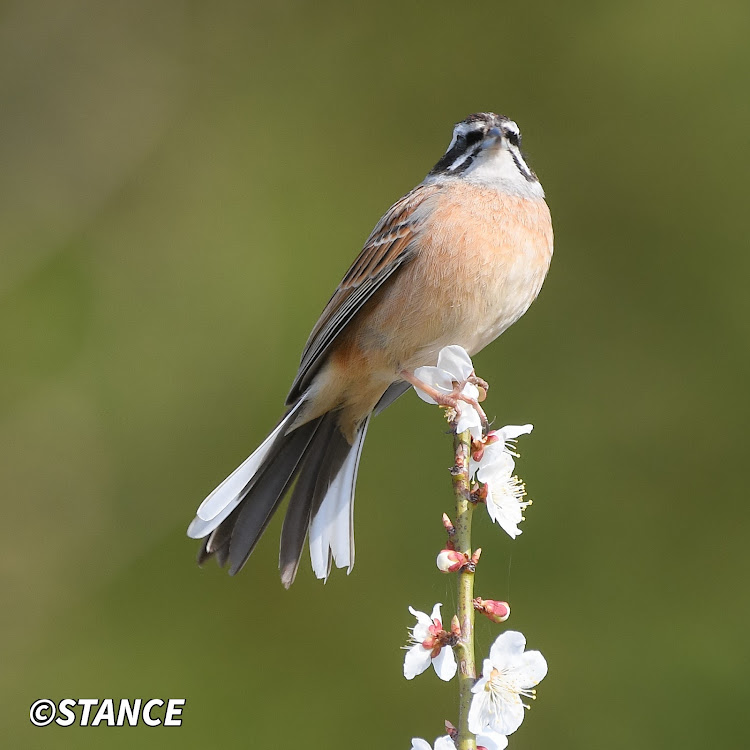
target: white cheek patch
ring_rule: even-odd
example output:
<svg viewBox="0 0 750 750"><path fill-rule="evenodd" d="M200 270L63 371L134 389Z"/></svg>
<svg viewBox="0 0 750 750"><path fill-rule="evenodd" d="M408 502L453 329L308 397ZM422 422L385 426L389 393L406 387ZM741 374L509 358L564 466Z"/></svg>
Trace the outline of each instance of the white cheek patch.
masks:
<svg viewBox="0 0 750 750"><path fill-rule="evenodd" d="M448 171L454 172L469 159L472 159L476 154L475 150L471 152L467 152L463 154L452 164L448 167Z"/></svg>

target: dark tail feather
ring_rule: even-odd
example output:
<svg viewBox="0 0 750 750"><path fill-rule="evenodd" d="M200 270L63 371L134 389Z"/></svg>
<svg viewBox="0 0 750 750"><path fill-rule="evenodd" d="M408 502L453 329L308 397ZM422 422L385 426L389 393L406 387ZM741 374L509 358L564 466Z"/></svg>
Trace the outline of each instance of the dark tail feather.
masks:
<svg viewBox="0 0 750 750"><path fill-rule="evenodd" d="M318 578L327 578L333 558L340 566L352 567L354 551L352 525L352 510L357 467L368 421L361 426L353 445L349 444L338 428L336 412L331 412L299 427L289 433L279 432L267 449L256 470L232 504L236 506L208 534L198 553L199 565L214 555L222 568L229 561L231 576L241 570L285 495L296 481L282 529L279 562L283 584L288 588L294 580L311 523L316 530L313 567ZM199 518L194 521L195 535L203 532L207 523ZM232 496L225 493L223 501Z"/></svg>
<svg viewBox="0 0 750 750"><path fill-rule="evenodd" d="M208 536L205 539L199 551L197 559L198 564L201 565L212 556L215 556L220 567L224 567L228 559L229 549L229 543L231 538L231 534L242 506L240 505Z"/></svg>
<svg viewBox="0 0 750 750"><path fill-rule="evenodd" d="M318 429L306 452L296 485L291 497L281 533L279 565L283 585L288 589L295 579L311 520L317 513L329 488L342 466L352 448L338 429L334 414L330 413L324 416Z"/></svg>
<svg viewBox="0 0 750 750"><path fill-rule="evenodd" d="M232 564L230 574L235 574L242 566L256 544L287 489L291 484L306 448L320 421L318 418L287 435L282 433L274 441L259 467L251 476L240 493L235 507L205 539L196 558L200 565L213 555L222 568L229 560Z"/></svg>
<svg viewBox="0 0 750 750"><path fill-rule="evenodd" d="M412 387L409 383L402 381L398 381L391 384L377 403L373 412L376 415L380 413L389 406L396 400L407 392Z"/></svg>
<svg viewBox="0 0 750 750"><path fill-rule="evenodd" d="M284 437L279 446L250 483L238 509L241 508L233 527L229 544L230 575L235 575L244 565L285 494L292 483L318 426L320 420L316 419L303 425Z"/></svg>

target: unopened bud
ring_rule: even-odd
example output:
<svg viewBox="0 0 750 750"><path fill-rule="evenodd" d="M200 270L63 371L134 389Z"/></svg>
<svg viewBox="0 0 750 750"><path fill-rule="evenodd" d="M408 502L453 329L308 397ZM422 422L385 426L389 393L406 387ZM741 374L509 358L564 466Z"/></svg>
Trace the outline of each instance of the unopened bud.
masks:
<svg viewBox="0 0 750 750"><path fill-rule="evenodd" d="M455 528L451 520L447 514L443 512L442 518L442 522L445 529L449 536L449 537L453 537L456 532Z"/></svg>
<svg viewBox="0 0 750 750"><path fill-rule="evenodd" d="M471 451L472 459L476 462L481 461L484 452L485 444L483 440L475 438L473 438L471 444Z"/></svg>
<svg viewBox="0 0 750 750"><path fill-rule="evenodd" d="M451 621L451 631L452 635L459 638L461 634L460 623L457 615L454 615Z"/></svg>
<svg viewBox="0 0 750 750"><path fill-rule="evenodd" d="M451 738L455 740L458 735L458 731L454 725L449 721L445 719L445 726L446 732Z"/></svg>
<svg viewBox="0 0 750 750"><path fill-rule="evenodd" d="M478 562L480 558L482 552L482 548L477 548L474 552L471 557L471 562L475 567Z"/></svg>
<svg viewBox="0 0 750 750"><path fill-rule="evenodd" d="M507 602L492 600L484 600L477 596L472 602L475 610L482 613L492 621L496 623L501 623L507 620L510 615L510 607Z"/></svg>
<svg viewBox="0 0 750 750"><path fill-rule="evenodd" d="M453 549L444 549L438 554L436 562L438 569L446 573L451 573L460 570L467 562L466 556L462 553Z"/></svg>

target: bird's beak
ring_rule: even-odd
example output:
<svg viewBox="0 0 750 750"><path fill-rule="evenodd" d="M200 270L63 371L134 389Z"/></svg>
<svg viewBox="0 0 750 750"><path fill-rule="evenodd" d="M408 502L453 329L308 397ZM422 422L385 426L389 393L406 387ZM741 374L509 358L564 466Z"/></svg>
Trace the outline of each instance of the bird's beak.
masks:
<svg viewBox="0 0 750 750"><path fill-rule="evenodd" d="M502 130L498 127L492 127L486 134L483 145L483 150L489 149L496 150L500 148L501 146L503 134Z"/></svg>

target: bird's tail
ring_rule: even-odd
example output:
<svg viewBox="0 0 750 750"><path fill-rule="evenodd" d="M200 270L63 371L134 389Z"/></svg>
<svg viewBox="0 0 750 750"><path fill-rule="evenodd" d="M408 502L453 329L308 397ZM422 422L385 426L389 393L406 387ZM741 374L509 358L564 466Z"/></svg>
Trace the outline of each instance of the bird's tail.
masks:
<svg viewBox="0 0 750 750"><path fill-rule="evenodd" d="M331 412L290 430L303 398L292 408L257 450L205 499L188 529L189 537L205 539L198 556L199 563L214 555L221 566L230 563L229 575L237 573L244 565L288 490L294 485L281 534L279 565L283 584L288 588L295 578L308 530L312 565L317 578L328 579L332 562L351 571L354 563L353 508L355 486L358 466L369 418L362 423L351 446L338 428L336 412Z"/></svg>

